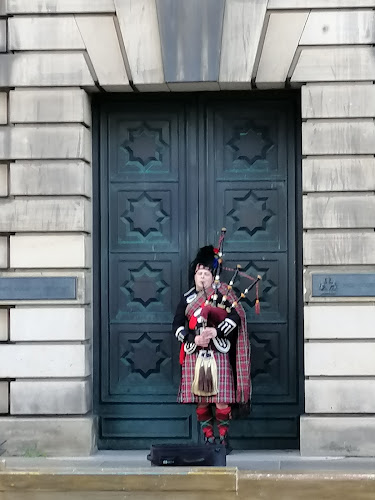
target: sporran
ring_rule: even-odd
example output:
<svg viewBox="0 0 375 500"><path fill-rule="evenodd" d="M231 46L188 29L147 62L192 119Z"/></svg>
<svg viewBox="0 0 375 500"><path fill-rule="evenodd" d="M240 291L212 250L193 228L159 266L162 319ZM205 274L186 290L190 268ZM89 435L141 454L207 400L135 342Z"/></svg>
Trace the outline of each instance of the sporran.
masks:
<svg viewBox="0 0 375 500"><path fill-rule="evenodd" d="M201 349L198 354L195 367L194 378L192 385L192 393L198 396L213 396L218 393L217 366L213 351Z"/></svg>

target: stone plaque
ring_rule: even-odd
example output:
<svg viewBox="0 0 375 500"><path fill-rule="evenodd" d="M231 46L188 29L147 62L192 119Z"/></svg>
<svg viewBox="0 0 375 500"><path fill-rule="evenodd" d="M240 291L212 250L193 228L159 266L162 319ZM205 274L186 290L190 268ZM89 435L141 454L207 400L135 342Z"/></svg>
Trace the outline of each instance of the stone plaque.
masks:
<svg viewBox="0 0 375 500"><path fill-rule="evenodd" d="M76 277L2 277L0 280L0 300L71 300L76 299Z"/></svg>
<svg viewBox="0 0 375 500"><path fill-rule="evenodd" d="M368 297L375 296L375 274L366 273L336 274L317 274L312 274L312 297Z"/></svg>

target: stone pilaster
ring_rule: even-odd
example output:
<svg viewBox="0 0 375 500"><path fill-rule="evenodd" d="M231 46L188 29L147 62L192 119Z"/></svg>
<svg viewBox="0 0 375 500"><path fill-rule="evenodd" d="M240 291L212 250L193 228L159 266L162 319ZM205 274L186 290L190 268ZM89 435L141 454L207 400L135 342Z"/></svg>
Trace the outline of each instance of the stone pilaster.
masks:
<svg viewBox="0 0 375 500"><path fill-rule="evenodd" d="M51 36L40 38L50 44L48 48L82 49L72 53L29 53L39 43L37 33L46 35L46 25L39 27L34 21L42 18L16 17L0 20L0 51L4 23L8 23L10 38L5 46L22 52L0 55L0 64L9 71L1 71L0 86L0 279L7 280L0 299L0 414L6 453L23 455L30 446L42 454L91 454L95 445L95 423L92 413L91 234L91 105L89 95L79 86L94 87L94 82L83 53L85 45L80 36L74 17L70 16L62 34L75 29L76 41L73 36L65 38L75 47L53 47ZM32 296L33 292L16 285L16 277L41 280L70 278L74 286L69 297L57 294L50 298L47 286L44 297ZM8 6L15 9L20 5L14 2ZM47 18L57 23L59 18Z"/></svg>
<svg viewBox="0 0 375 500"><path fill-rule="evenodd" d="M375 452L372 438L374 419L375 372L373 368L373 355L375 351L374 314L373 297L317 297L312 295L311 275L321 273L373 272L375 261L375 198L374 194L375 176L375 124L375 86L371 83L338 82L309 84L302 87L303 147L303 203L305 286L305 414L301 420L301 453L305 455L324 455L373 456ZM305 36L312 38L311 22Z"/></svg>

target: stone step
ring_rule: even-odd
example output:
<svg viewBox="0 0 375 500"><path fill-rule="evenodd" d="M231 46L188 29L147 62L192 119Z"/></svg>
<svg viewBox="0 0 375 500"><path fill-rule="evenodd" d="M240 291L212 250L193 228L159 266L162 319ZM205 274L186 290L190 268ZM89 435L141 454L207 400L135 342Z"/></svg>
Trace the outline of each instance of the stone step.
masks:
<svg viewBox="0 0 375 500"><path fill-rule="evenodd" d="M240 500L295 500L368 500L374 498L375 474L352 474L324 473L320 472L312 473L272 473L238 472L238 485L237 498Z"/></svg>
<svg viewBox="0 0 375 500"><path fill-rule="evenodd" d="M8 500L21 500L31 497L35 500L59 500L67 497L68 492L70 500L102 499L117 500L130 498L143 499L184 499L193 500L203 498L208 500L234 498L237 490L237 470L233 468L161 468L136 468L124 470L116 469L99 469L88 471L83 469L66 471L55 469L37 471L0 471L0 499L4 497Z"/></svg>
<svg viewBox="0 0 375 500"><path fill-rule="evenodd" d="M5 460L2 460L3 468L0 472L0 499L17 500L65 500L68 494L70 500L123 500L127 499L150 500L168 499L179 500L246 500L291 500L295 499L312 500L320 499L327 500L344 500L348 499L367 500L374 497L375 473L300 472L268 472L240 471L237 467L217 468L171 468L161 467L137 468L96 468L86 469L82 466L78 468L70 467L59 467L35 470L7 470Z"/></svg>

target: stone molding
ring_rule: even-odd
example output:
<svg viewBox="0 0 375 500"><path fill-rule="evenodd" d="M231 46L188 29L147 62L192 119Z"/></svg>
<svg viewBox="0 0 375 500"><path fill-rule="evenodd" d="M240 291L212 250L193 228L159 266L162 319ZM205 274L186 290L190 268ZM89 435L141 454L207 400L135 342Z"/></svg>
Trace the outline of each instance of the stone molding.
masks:
<svg viewBox="0 0 375 500"><path fill-rule="evenodd" d="M95 86L112 91L151 91L220 89L283 88L291 81L295 87L311 81L328 82L375 80L374 43L374 18L372 0L269 0L225 0L225 8L216 23L214 14L219 7L219 0L212 3L214 10L210 11L210 0L206 0L204 4L191 0L190 10L185 12L178 2L167 3L156 0L79 0L72 5L71 0L8 0L6 14L13 17L0 21L0 64L3 69L0 79L0 87L82 86L91 89ZM168 19L173 5L173 15L185 17L178 29L174 30ZM9 29L8 51L18 51L14 54L2 54L6 49L6 22ZM209 26L204 25L202 11L207 7L210 20ZM188 40L197 45L193 50L184 52ZM179 47L178 58L175 52L175 47Z"/></svg>

